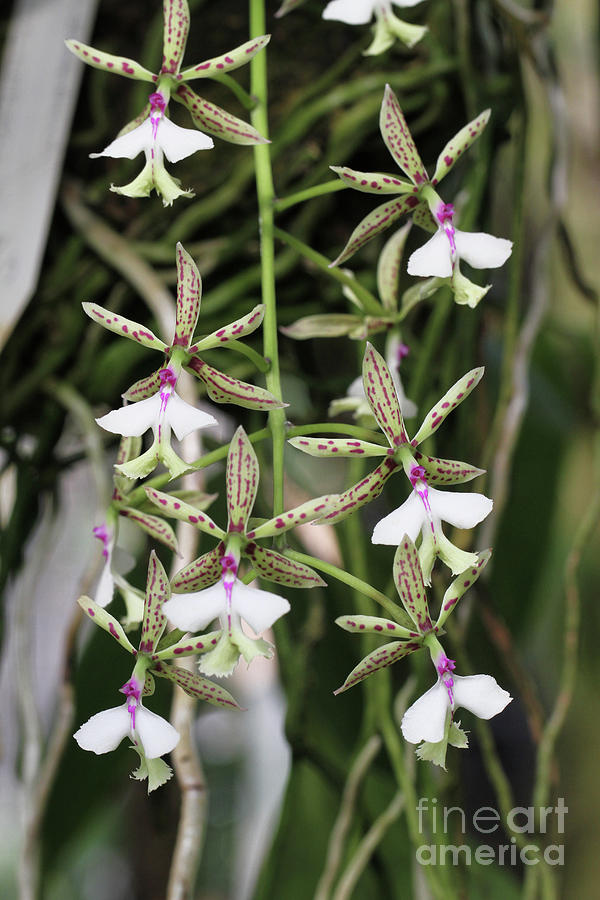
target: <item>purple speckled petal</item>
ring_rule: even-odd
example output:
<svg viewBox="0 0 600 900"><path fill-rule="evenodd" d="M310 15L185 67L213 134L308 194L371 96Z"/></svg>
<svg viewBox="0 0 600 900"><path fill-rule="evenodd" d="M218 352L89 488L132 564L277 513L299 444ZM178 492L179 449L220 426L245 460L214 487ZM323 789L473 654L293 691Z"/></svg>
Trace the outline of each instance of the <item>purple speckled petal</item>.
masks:
<svg viewBox="0 0 600 900"><path fill-rule="evenodd" d="M415 451L414 456L418 465L425 469L427 485L457 484L467 482L482 474L486 471L460 461L438 458L425 455L419 451Z"/></svg>
<svg viewBox="0 0 600 900"><path fill-rule="evenodd" d="M391 447L397 447L408 441L404 426L403 418L397 393L392 376L385 360L374 348L371 344L367 342L363 363L363 381L364 391L374 416L390 443Z"/></svg>
<svg viewBox="0 0 600 900"><path fill-rule="evenodd" d="M177 243L176 247L177 269L177 296L175 333L173 343L188 348L192 340L200 310L202 286L201 279L197 268L192 258L183 247L181 243Z"/></svg>
<svg viewBox="0 0 600 900"><path fill-rule="evenodd" d="M118 512L132 521L153 538L165 545L174 552L177 552L177 540L174 532L171 526L161 518L130 507L121 507Z"/></svg>
<svg viewBox="0 0 600 900"><path fill-rule="evenodd" d="M231 441L227 459L226 478L228 521L228 531L244 532L256 498L259 480L259 468L256 454L243 428L239 426Z"/></svg>
<svg viewBox="0 0 600 900"><path fill-rule="evenodd" d="M386 446L348 438L323 438L297 437L287 441L290 445L313 457L324 457L328 458L335 456L339 458L344 457L379 457L388 455L392 453Z"/></svg>
<svg viewBox="0 0 600 900"><path fill-rule="evenodd" d="M403 215L410 212L417 205L418 201L414 194L389 200L377 207L365 217L353 231L346 245L340 254L329 266L333 267L343 263L375 236L383 231Z"/></svg>
<svg viewBox="0 0 600 900"><path fill-rule="evenodd" d="M156 505L163 515L175 518L192 524L200 530L220 540L225 537L225 532L204 512L180 499L148 486L144 491L151 502Z"/></svg>
<svg viewBox="0 0 600 900"><path fill-rule="evenodd" d="M346 615L336 618L335 623L341 628L351 633L364 634L384 634L391 635L405 639L419 639L421 636L419 632L406 628L391 620L379 617L362 615Z"/></svg>
<svg viewBox="0 0 600 900"><path fill-rule="evenodd" d="M457 161L470 147L481 134L486 126L492 110L486 109L459 131L444 147L438 158L432 184L436 185L444 178L453 167Z"/></svg>
<svg viewBox="0 0 600 900"><path fill-rule="evenodd" d="M360 481L339 495L334 510L323 517L323 523L336 524L380 495L387 480L393 472L398 469L398 465L393 458L386 458L380 465Z"/></svg>
<svg viewBox="0 0 600 900"><path fill-rule="evenodd" d="M346 184L352 188L366 193L377 194L411 194L419 190L414 185L390 174L369 172L361 172L348 167L330 166L331 170Z"/></svg>
<svg viewBox="0 0 600 900"><path fill-rule="evenodd" d="M237 320L222 327L207 336L189 348L189 352L193 354L202 350L222 346L232 340L236 340L254 332L262 323L264 316L265 308L264 304L258 304L251 312Z"/></svg>
<svg viewBox="0 0 600 900"><path fill-rule="evenodd" d="M125 57L117 56L103 52L74 39L69 39L64 42L68 49L83 62L93 67L118 74L128 78L154 83L158 77L133 60Z"/></svg>
<svg viewBox="0 0 600 900"><path fill-rule="evenodd" d="M180 85L173 95L173 99L185 106L189 112L196 127L229 142L239 145L255 145L268 143L267 139L262 136L252 125L238 118L229 112L199 96L186 85Z"/></svg>
<svg viewBox="0 0 600 900"><path fill-rule="evenodd" d="M270 35L264 35L255 38L218 57L212 58L196 65L187 68L180 73L180 80L186 81L198 78L214 78L224 73L232 71L248 62L270 42Z"/></svg>
<svg viewBox="0 0 600 900"><path fill-rule="evenodd" d="M131 653L136 653L135 649L127 637L121 624L109 613L97 604L87 596L80 596L77 601L83 611L93 622L111 635L117 642Z"/></svg>
<svg viewBox="0 0 600 900"><path fill-rule="evenodd" d="M231 403L246 408L260 410L267 410L284 407L289 404L278 400L275 396L265 389L239 380L223 373L209 365L198 357L193 357L189 362L187 368L204 382L209 396L212 400L218 403Z"/></svg>
<svg viewBox="0 0 600 900"><path fill-rule="evenodd" d="M414 224L426 231L433 234L438 230L438 224L435 220L426 202L422 202L417 205L412 212L412 220Z"/></svg>
<svg viewBox="0 0 600 900"><path fill-rule="evenodd" d="M412 652L421 648L420 641L397 641L385 644L366 656L350 673L341 687L334 691L336 695L342 693L382 668L386 668Z"/></svg>
<svg viewBox="0 0 600 900"><path fill-rule="evenodd" d="M111 331L150 348L164 352L168 347L148 329L134 321L127 319L104 308L94 303L86 302L82 303L84 310L89 317Z"/></svg>
<svg viewBox="0 0 600 900"><path fill-rule="evenodd" d="M177 75L179 72L187 40L190 22L189 8L187 0L163 0L163 18L164 22L163 39L163 56L161 73Z"/></svg>
<svg viewBox="0 0 600 900"><path fill-rule="evenodd" d="M186 635L177 642L154 654L153 659L165 660L186 657L193 655L200 655L213 649L216 644L221 633L221 628L219 630L200 635Z"/></svg>
<svg viewBox="0 0 600 900"><path fill-rule="evenodd" d="M244 555L251 560L253 566L261 577L292 588L307 588L324 586L326 584L320 576L312 569L304 564L289 559L283 555L268 548L261 547L254 543L249 543L244 550Z"/></svg>
<svg viewBox="0 0 600 900"><path fill-rule="evenodd" d="M395 554L393 570L396 588L406 611L421 633L425 633L431 630L432 626L418 553L412 541L405 535Z"/></svg>
<svg viewBox="0 0 600 900"><path fill-rule="evenodd" d="M242 709L230 693L220 686L197 674L175 666L170 666L160 661L155 661L152 671L158 676L166 678L177 684L183 691L194 699L206 701L212 705L232 709Z"/></svg>
<svg viewBox="0 0 600 900"><path fill-rule="evenodd" d="M477 553L478 561L475 565L463 572L450 584L443 597L438 618L436 622L436 629L441 628L457 603L468 589L476 582L491 557L492 553L491 548Z"/></svg>
<svg viewBox="0 0 600 900"><path fill-rule="evenodd" d="M428 181L428 176L420 157L396 96L388 84L386 85L380 113L380 130L385 143L396 162L401 169L415 185L420 186Z"/></svg>
<svg viewBox="0 0 600 900"><path fill-rule="evenodd" d="M222 576L221 559L225 552L223 543L219 543L219 545L185 566L176 573L172 580L171 585L173 593L197 592L215 584Z"/></svg>
<svg viewBox="0 0 600 900"><path fill-rule="evenodd" d="M140 653L153 653L165 629L167 621L166 617L162 610L163 604L170 598L170 588L168 579L164 569L153 550L150 556L147 579L145 603L139 648Z"/></svg>
<svg viewBox="0 0 600 900"><path fill-rule="evenodd" d="M282 534L298 525L308 523L318 518L322 518L325 513L330 510L339 498L338 495L326 495L307 501L291 510L284 512L262 524L252 531L247 533L248 538L262 538Z"/></svg>
<svg viewBox="0 0 600 900"><path fill-rule="evenodd" d="M398 290L401 265L406 240L413 223L408 222L387 240L379 257L377 267L377 283L379 296L385 309L394 312L398 309Z"/></svg>
<svg viewBox="0 0 600 900"><path fill-rule="evenodd" d="M431 409L425 417L418 431L411 442L415 447L436 431L439 426L453 409L466 399L479 382L484 374L484 367L478 367L471 370L459 379Z"/></svg>
<svg viewBox="0 0 600 900"><path fill-rule="evenodd" d="M158 370L151 374L141 379L136 382L123 393L123 399L132 402L136 402L147 399L157 394L163 382L160 372L162 370Z"/></svg>

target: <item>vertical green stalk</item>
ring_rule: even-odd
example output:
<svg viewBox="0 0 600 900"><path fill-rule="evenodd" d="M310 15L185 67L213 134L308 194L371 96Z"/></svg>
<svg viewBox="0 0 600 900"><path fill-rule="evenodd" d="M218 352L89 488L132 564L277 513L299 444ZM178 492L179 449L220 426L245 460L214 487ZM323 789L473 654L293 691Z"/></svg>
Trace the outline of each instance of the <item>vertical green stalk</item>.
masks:
<svg viewBox="0 0 600 900"><path fill-rule="evenodd" d="M254 146L254 153L260 233L261 275L262 300L265 305L265 314L263 322L263 353L270 363L270 368L266 375L267 389L278 398L282 400L279 365L274 261L274 193L269 143ZM273 468L273 515L283 511L283 458L285 438L285 414L283 408L269 411L269 424L272 438ZM261 51L250 62L250 90L256 101L256 106L251 115L252 124L264 137L268 137L267 88L267 60L266 51ZM264 0L250 0L250 38L264 34L266 29Z"/></svg>

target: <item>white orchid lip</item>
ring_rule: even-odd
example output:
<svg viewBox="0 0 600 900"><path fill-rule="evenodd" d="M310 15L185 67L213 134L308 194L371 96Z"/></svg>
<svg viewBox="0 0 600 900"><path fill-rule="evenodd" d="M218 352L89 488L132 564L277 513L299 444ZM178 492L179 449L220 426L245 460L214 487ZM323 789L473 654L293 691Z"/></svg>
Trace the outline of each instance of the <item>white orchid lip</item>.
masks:
<svg viewBox="0 0 600 900"><path fill-rule="evenodd" d="M171 427L179 440L196 429L219 424L212 415L197 409L180 398L171 384L167 383L163 388L149 398L129 404L95 420L105 430L128 437L143 435L150 427L157 435L161 425L165 424Z"/></svg>
<svg viewBox="0 0 600 900"><path fill-rule="evenodd" d="M376 9L389 10L391 5L390 0L331 0L325 8L321 17L326 20L334 20L353 25L367 24L371 19ZM397 6L407 8L418 4L423 0L391 0Z"/></svg>
<svg viewBox="0 0 600 900"><path fill-rule="evenodd" d="M81 748L100 755L116 749L123 739L128 737L135 745L140 744L147 759L155 759L173 750L179 741L180 735L172 725L160 716L144 708L140 701L135 703L135 712L132 717L129 700L123 705L97 713L81 726L73 736ZM131 727L134 719L135 725Z"/></svg>

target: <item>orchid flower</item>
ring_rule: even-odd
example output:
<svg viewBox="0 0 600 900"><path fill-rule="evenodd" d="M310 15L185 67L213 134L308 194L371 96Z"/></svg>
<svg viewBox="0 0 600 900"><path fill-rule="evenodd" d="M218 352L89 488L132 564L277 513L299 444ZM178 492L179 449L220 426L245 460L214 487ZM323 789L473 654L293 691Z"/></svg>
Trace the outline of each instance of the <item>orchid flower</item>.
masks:
<svg viewBox="0 0 600 900"><path fill-rule="evenodd" d="M203 511L179 498L150 487L145 488L146 496L163 514L192 524L199 530L217 540L218 545L177 572L171 582L173 591L191 596L190 592L200 592L222 579L224 560L234 559L239 566L239 559L246 559L261 578L294 588L305 588L323 586L324 582L314 570L268 547L261 546L258 541L285 533L298 525L310 522L320 517L330 509L337 499L336 495L315 498L250 528L249 521L256 498L259 482L259 467L255 452L243 428L239 427L233 436L228 453L226 474L228 521L226 532ZM244 593L245 585L241 585L240 592ZM225 596L222 588L219 596Z"/></svg>
<svg viewBox="0 0 600 900"><path fill-rule="evenodd" d="M169 438L171 427L179 439L195 429L217 424L212 415L195 409L180 398L174 390L182 367L202 380L211 399L219 403L229 402L241 406L260 410L277 408L287 405L262 388L236 379L217 370L202 359L204 350L229 346L234 349L238 339L252 333L261 325L265 307L260 303L246 315L195 341L194 334L201 307L201 280L197 267L181 244L177 244L177 289L176 322L172 343L169 347L147 328L93 303L84 303L83 307L88 316L106 328L143 346L162 352L166 358L166 365L132 385L123 397L134 402L99 419L98 423L107 430L124 435L141 435L151 427L155 436L152 447L142 456L117 465L117 471L131 478L143 477L153 470L160 460L168 467L172 477L182 474L188 467L171 448Z"/></svg>
<svg viewBox="0 0 600 900"><path fill-rule="evenodd" d="M427 414L412 440L407 435L400 403L391 372L385 359L368 343L363 362L363 387L373 416L386 437L389 445L354 439L298 437L289 441L293 446L312 456L323 457L385 457L372 472L341 494L333 504L333 509L318 521L337 523L378 496L391 475L403 468L413 487L414 476L418 469L419 480L426 483L427 487L463 483L482 474L482 470L462 462L431 457L419 451L417 447L438 429L449 413L470 394L483 375L483 368L472 369L455 383ZM410 532L415 539L426 516L430 516L436 527L430 535L423 531L422 562L428 581L435 554L445 559L456 573L459 559L467 565L472 557L454 548L441 532L438 520L446 516L415 506L422 501L417 497L410 502L409 510L412 514ZM441 513L444 497L452 496L437 491L434 507L439 500ZM398 543L403 533L401 524L394 532L394 543ZM442 510L456 517L458 512L447 511L449 500ZM482 512L491 502L484 498ZM419 527L414 527L418 517Z"/></svg>
<svg viewBox="0 0 600 900"><path fill-rule="evenodd" d="M221 631L214 649L201 656L200 671L207 675L227 676L232 673L241 654L248 664L258 654L270 659L273 651L272 646L262 639L252 639L245 634L242 628L242 618L257 634L272 626L275 621L290 610L290 605L287 600L275 594L245 585L237 576L239 560L231 551L221 558L223 575L218 583L203 590L174 597L165 604L163 609L169 620L179 629L189 632L203 630L215 619L219 619Z"/></svg>
<svg viewBox="0 0 600 900"><path fill-rule="evenodd" d="M249 62L269 41L270 35L259 36L222 55L181 70L190 22L188 0L164 0L163 60L160 71L155 75L134 60L109 54L71 39L66 41L67 48L82 61L91 66L129 78L151 83L155 88L142 112L122 130L119 136L100 153L91 156L122 157L132 159L144 150L146 158L144 169L131 183L123 187L110 186L113 191L133 197L148 196L153 187L162 196L164 205L169 205L179 196L194 196L190 190L181 190L179 182L164 169L163 154L171 163L181 160L197 150L212 148L213 142L203 131L240 145L256 145L267 141L252 126L194 93L186 83L192 79L217 78ZM188 110L196 127L203 130L197 132L177 126L166 117L166 110L171 97Z"/></svg>
<svg viewBox="0 0 600 900"><path fill-rule="evenodd" d="M336 266L348 259L359 249L405 214L411 214L413 222L427 231L435 233L433 238L409 258L409 274L432 275L447 279L454 293L456 302L474 307L489 289L474 284L461 273L459 263L460 258L477 268L494 268L502 265L511 253L512 242L481 233L468 234L455 228L453 205L444 203L436 189L441 181L481 134L489 119L490 111L486 109L460 130L443 148L438 158L434 174L430 178L421 159L396 96L388 85L385 89L380 115L380 131L390 153L408 180L393 175L358 171L345 167L331 167L346 185L362 192L386 196L388 200L366 216L353 231L345 247L331 265Z"/></svg>
<svg viewBox="0 0 600 900"><path fill-rule="evenodd" d="M192 190L181 190L179 179L174 179L164 167L164 155L171 162L177 162L199 150L211 149L215 146L213 140L202 132L183 128L174 124L164 115L168 100L161 92L155 92L149 96L150 114L140 125L121 134L101 152L89 154L93 158L104 157L133 159L143 151L146 161L142 172L131 182L124 186L111 185L111 191L131 197L141 197L148 196L153 188L162 197L164 206L171 205L180 195L193 196Z"/></svg>
<svg viewBox="0 0 600 900"><path fill-rule="evenodd" d="M401 721L402 734L409 743L417 744L423 742L417 750L417 756L421 759L430 761L445 768L445 759L448 744L460 748L468 747L467 735L454 720L456 709L463 707L482 719L488 720L501 712L512 699L509 693L498 685L492 676L484 674L460 676L454 674L455 662L446 656L440 642L432 635L426 642L438 674L438 681L408 708Z"/></svg>
<svg viewBox="0 0 600 900"><path fill-rule="evenodd" d="M410 24L399 19L391 10L392 2L395 6L406 8L416 5L423 0L330 0L323 12L323 19L340 21L352 25L359 25L368 23L375 14L376 21L374 39L363 55L378 55L388 49L397 39L410 48L420 41L426 32L427 28Z"/></svg>
<svg viewBox="0 0 600 900"><path fill-rule="evenodd" d="M458 528L472 528L483 520L493 508L493 501L482 494L442 491L428 486L424 467L414 465L409 476L414 491L402 505L379 521L373 531L372 540L373 544L386 544L398 546L405 533L414 541L421 532L422 538L419 550L420 562L426 584L429 584L434 561L437 555L446 563L454 574L459 574L477 561L476 554L459 549L444 535L441 526L442 520Z"/></svg>
<svg viewBox="0 0 600 900"><path fill-rule="evenodd" d="M164 762L156 762L159 757L173 749L180 737L168 722L145 708L141 699L154 693L154 677L166 678L178 685L189 695L220 707L239 709L238 705L229 692L201 676L169 663L180 656L200 654L212 648L209 641L182 642L172 635L162 638L168 620L161 609L170 597L170 585L163 567L153 550L149 562L142 624L138 649L134 648L123 627L113 616L88 597L82 596L78 600L81 609L93 622L104 630L136 660L132 675L120 690L128 696L125 704L96 714L78 729L74 737L82 748L100 754L115 749L124 738L129 736L140 756L140 767L133 773L137 779L148 778L150 791L170 778L170 769Z"/></svg>

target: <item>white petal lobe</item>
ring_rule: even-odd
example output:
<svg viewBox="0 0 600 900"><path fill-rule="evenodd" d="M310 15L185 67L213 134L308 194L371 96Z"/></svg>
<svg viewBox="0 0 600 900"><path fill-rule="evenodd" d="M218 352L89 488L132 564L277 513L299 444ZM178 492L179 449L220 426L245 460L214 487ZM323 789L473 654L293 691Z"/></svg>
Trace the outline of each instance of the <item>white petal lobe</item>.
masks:
<svg viewBox="0 0 600 900"><path fill-rule="evenodd" d="M256 633L260 633L271 626L275 621L289 611L290 605L288 601L276 594L247 586L240 581L236 581L233 588L232 599L232 606L235 612L251 626Z"/></svg>
<svg viewBox="0 0 600 900"><path fill-rule="evenodd" d="M124 135L118 137L99 153L89 154L93 158L104 157L133 159L141 152L152 145L152 123L148 117L141 125Z"/></svg>
<svg viewBox="0 0 600 900"><path fill-rule="evenodd" d="M425 277L433 276L440 277L450 277L452 273L452 261L450 243L444 231L440 230L421 247L412 253L408 261L407 274Z"/></svg>
<svg viewBox="0 0 600 900"><path fill-rule="evenodd" d="M200 631L204 629L215 619L220 617L226 610L226 595L223 585L220 580L217 584L200 591L172 596L170 600L163 604L163 611L171 623L182 630L192 632Z"/></svg>
<svg viewBox="0 0 600 900"><path fill-rule="evenodd" d="M158 758L174 749L180 739L180 735L174 727L163 718L139 705L135 712L136 732L142 743L146 757L150 759Z"/></svg>
<svg viewBox="0 0 600 900"><path fill-rule="evenodd" d="M160 392L149 398L123 407L96 419L97 424L109 432L120 434L127 437L142 435L157 422L161 403Z"/></svg>
<svg viewBox="0 0 600 900"><path fill-rule="evenodd" d="M175 124L169 119L162 117L157 127L157 140L169 162L176 162L191 155L199 150L211 149L215 146L212 138L198 130L183 128Z"/></svg>
<svg viewBox="0 0 600 900"><path fill-rule="evenodd" d="M512 253L512 242L506 239L498 238L485 233L472 233L456 230L455 235L456 246L459 257L475 268L482 269L501 267Z"/></svg>
<svg viewBox="0 0 600 900"><path fill-rule="evenodd" d="M442 740L444 736L446 715L449 708L449 697L446 688L442 682L438 680L436 684L420 697L409 708L404 715L401 724L401 729L405 740L414 744L424 741L436 743Z"/></svg>
<svg viewBox="0 0 600 900"><path fill-rule="evenodd" d="M413 491L407 500L398 508L379 521L375 527L371 541L375 544L399 545L404 534L408 534L412 541L415 541L426 518L426 512L422 501L418 495Z"/></svg>
<svg viewBox="0 0 600 900"><path fill-rule="evenodd" d="M489 719L501 712L512 699L509 693L498 685L495 679L491 676L483 674L468 676L454 676L454 690L455 706L463 707L483 719Z"/></svg>
<svg viewBox="0 0 600 900"><path fill-rule="evenodd" d="M74 737L81 748L98 754L102 754L114 750L129 732L130 724L130 716L126 704L121 706L102 711L93 716L79 728Z"/></svg>
<svg viewBox="0 0 600 900"><path fill-rule="evenodd" d="M429 501L433 514L449 524L459 528L472 528L480 522L492 511L493 501L481 493L473 493L442 491L429 486L428 491Z"/></svg>
<svg viewBox="0 0 600 900"><path fill-rule="evenodd" d="M366 24L372 17L375 0L331 0L324 9L322 19L340 21L350 25L362 24Z"/></svg>
<svg viewBox="0 0 600 900"><path fill-rule="evenodd" d="M166 404L166 419L175 433L177 438L180 440L196 429L210 426L218 424L217 420L211 415L198 409L180 398L176 392L173 390Z"/></svg>

